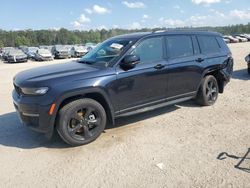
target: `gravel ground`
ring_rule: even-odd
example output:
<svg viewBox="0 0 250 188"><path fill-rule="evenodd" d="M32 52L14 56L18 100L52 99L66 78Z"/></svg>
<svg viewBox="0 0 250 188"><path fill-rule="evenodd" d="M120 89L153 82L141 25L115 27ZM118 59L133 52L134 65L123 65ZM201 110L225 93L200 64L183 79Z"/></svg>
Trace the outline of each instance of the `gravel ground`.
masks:
<svg viewBox="0 0 250 188"><path fill-rule="evenodd" d="M71 148L66 145L57 136L48 142L42 135L33 132L20 125L12 104L11 94L12 88L12 78L19 71L34 67L42 66L46 64L61 63L65 60L44 63L32 62L21 64L6 64L0 63L0 151L0 187L250 187L250 156L248 152L250 147L250 77L247 73L244 58L250 51L250 43L230 44L235 60L235 71L233 77L224 94L220 95L216 104L211 107L200 107L196 105L192 101L127 118L119 119L116 126L108 129L94 142L86 146Z"/></svg>

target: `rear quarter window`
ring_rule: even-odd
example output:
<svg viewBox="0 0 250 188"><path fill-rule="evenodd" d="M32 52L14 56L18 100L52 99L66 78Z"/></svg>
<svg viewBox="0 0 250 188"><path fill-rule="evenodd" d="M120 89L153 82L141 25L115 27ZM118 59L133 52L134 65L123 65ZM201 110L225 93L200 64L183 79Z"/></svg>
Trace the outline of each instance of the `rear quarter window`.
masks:
<svg viewBox="0 0 250 188"><path fill-rule="evenodd" d="M222 37L216 37L217 40L220 46L223 50L223 51L227 51L225 52L230 53L230 50L228 46L225 41L224 41Z"/></svg>
<svg viewBox="0 0 250 188"><path fill-rule="evenodd" d="M216 38L217 37L211 36L198 36L198 41L200 45L201 51L204 54L208 54L219 53L220 51L220 47L218 42Z"/></svg>

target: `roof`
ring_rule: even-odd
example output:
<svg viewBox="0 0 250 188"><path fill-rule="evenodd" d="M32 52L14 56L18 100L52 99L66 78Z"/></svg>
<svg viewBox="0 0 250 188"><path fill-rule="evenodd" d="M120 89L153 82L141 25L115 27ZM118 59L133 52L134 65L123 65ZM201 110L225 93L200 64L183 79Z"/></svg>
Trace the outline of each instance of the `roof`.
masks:
<svg viewBox="0 0 250 188"><path fill-rule="evenodd" d="M113 38L118 38L139 39L148 36L169 35L174 34L186 34L203 35L209 35L218 36L222 36L221 34L216 32L206 31L191 29L175 29L171 30L163 30L151 32L146 32L134 33L122 35L120 35Z"/></svg>

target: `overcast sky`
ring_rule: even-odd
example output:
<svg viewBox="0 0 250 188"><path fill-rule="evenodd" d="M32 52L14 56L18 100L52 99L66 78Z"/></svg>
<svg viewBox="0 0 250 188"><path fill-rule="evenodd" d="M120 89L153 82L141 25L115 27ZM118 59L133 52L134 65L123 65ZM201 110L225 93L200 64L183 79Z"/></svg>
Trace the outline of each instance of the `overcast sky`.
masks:
<svg viewBox="0 0 250 188"><path fill-rule="evenodd" d="M147 27L147 28L158 27L171 27L194 26L220 26L236 24L245 24L250 22L250 0L137 0L63 0L1 0L0 23L0 28L7 30L32 29L57 29L62 27L73 30L73 29L86 30L92 29L126 28L131 29Z"/></svg>

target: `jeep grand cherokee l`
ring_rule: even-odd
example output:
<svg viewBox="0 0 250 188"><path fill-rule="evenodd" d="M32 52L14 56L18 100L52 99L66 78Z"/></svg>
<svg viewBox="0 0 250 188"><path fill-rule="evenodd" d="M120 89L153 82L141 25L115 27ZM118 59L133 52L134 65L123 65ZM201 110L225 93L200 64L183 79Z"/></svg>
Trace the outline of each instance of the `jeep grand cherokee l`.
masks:
<svg viewBox="0 0 250 188"><path fill-rule="evenodd" d="M126 116L181 102L195 98L199 104L205 106L213 105L216 101L219 93L223 93L225 85L229 82L233 67L233 59L230 51L220 34L211 32L193 31L172 31L145 33L138 33L114 37L105 41L83 57L80 61L57 65L53 65L21 72L15 76L13 96L14 104L23 124L37 131L51 135L55 127L63 140L69 144L75 146L86 144L95 140L104 130L107 122L115 124L115 118Z"/></svg>

